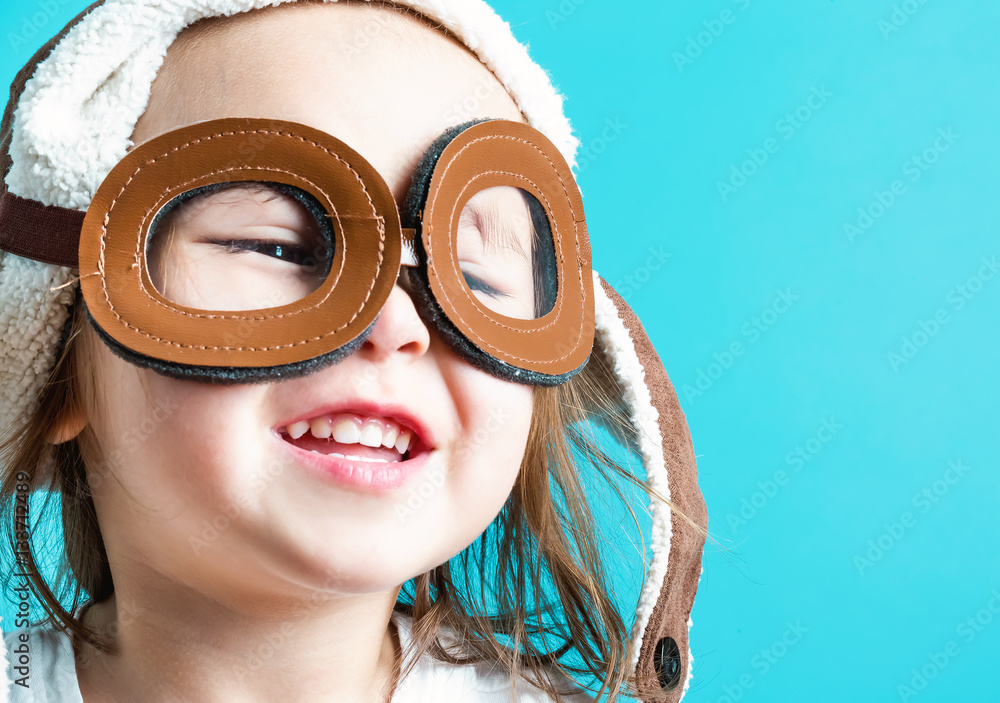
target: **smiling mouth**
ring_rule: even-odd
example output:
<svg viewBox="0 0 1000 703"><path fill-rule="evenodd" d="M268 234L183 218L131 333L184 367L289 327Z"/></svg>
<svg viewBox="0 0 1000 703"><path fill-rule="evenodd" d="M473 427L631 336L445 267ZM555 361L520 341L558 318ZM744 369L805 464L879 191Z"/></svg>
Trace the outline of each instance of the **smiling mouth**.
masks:
<svg viewBox="0 0 1000 703"><path fill-rule="evenodd" d="M419 436L411 429L394 420L351 413L338 413L331 415L324 415L292 423L277 430L283 440L303 450L348 460L376 464L397 463L407 461L426 450Z"/></svg>

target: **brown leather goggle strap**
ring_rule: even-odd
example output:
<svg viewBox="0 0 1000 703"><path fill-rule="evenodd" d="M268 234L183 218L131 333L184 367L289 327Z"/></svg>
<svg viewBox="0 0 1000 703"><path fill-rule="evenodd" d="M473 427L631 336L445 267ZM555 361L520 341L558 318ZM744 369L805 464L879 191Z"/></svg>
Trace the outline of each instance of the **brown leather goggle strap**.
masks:
<svg viewBox="0 0 1000 703"><path fill-rule="evenodd" d="M0 197L0 250L45 263L74 268L78 268L78 253L80 232L86 212L46 205L5 192ZM414 244L415 230L402 228L403 266L414 266L416 257ZM46 236L39 237L40 232Z"/></svg>
<svg viewBox="0 0 1000 703"><path fill-rule="evenodd" d="M7 191L5 180L13 163L9 151L12 138L14 116L27 82L34 74L39 64L45 60L71 29L97 7L105 3L99 0L88 7L71 21L54 37L37 51L16 76L11 85L9 98L0 126L0 248L11 253L51 264L77 267L77 244L84 214L78 211L44 205L35 201L21 198Z"/></svg>
<svg viewBox="0 0 1000 703"><path fill-rule="evenodd" d="M45 205L5 191L0 198L0 249L27 258L50 264L78 268L78 251L80 231L86 212Z"/></svg>

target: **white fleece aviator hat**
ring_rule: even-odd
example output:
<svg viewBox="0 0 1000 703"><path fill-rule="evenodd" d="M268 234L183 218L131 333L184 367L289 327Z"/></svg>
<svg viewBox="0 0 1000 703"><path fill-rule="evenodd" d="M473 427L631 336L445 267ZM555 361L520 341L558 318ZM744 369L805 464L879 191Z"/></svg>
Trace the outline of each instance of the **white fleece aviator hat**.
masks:
<svg viewBox="0 0 1000 703"><path fill-rule="evenodd" d="M130 137L149 100L152 85L168 49L182 29L202 19L284 4L295 0L104 0L89 7L32 58L15 80L0 132L0 245L0 431L8 432L37 408L40 390L53 366L79 282L74 260L58 255L76 245L65 237L84 216L101 183L133 146ZM701 526L707 522L687 423L660 359L634 313L609 284L593 272L596 333L593 352L611 359L621 395L640 440L637 448L650 485ZM704 537L658 500L649 500L652 530L648 540L652 549L635 615L630 666L638 675L657 675L662 691L651 691L643 700L679 702L689 685L692 659L688 640L689 618L699 580ZM578 142L562 109L562 97L500 17L483 0L395 0L448 30L471 50L507 89L529 124L549 138L572 168Z"/></svg>

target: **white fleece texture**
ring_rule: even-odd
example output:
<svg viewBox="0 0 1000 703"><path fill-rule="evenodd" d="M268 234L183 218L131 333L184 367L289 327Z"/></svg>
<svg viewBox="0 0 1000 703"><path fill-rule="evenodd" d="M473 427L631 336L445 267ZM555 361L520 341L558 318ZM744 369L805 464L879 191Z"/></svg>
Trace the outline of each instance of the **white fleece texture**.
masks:
<svg viewBox="0 0 1000 703"><path fill-rule="evenodd" d="M15 115L11 147L13 165L6 181L11 193L47 204L85 211L102 180L132 147L130 136L149 99L151 87L168 48L182 28L206 17L229 15L263 7L280 5L291 0L109 0L73 28L28 82ZM509 26L482 0L397 0L436 20L460 37L505 86L531 124L550 138L573 168L578 142L562 109L563 98L556 91L548 77L511 33Z"/></svg>
<svg viewBox="0 0 1000 703"><path fill-rule="evenodd" d="M614 361L614 372L626 402L631 411L631 419L639 434L639 447L647 480L655 490L669 500L670 496L668 470L664 458L658 412L652 401L642 365L637 355L633 341L612 300L604 292L598 273L594 271L596 342L602 346ZM633 672L638 661L643 635L663 584L668 568L672 529L670 507L651 497L650 504L653 555L640 597L633 629L630 667Z"/></svg>
<svg viewBox="0 0 1000 703"><path fill-rule="evenodd" d="M70 280L71 269L41 263L0 251L0 358L0 427L4 431L11 431L21 426L36 407L40 390L54 361L53 357L59 342L73 297L72 287L52 290Z"/></svg>

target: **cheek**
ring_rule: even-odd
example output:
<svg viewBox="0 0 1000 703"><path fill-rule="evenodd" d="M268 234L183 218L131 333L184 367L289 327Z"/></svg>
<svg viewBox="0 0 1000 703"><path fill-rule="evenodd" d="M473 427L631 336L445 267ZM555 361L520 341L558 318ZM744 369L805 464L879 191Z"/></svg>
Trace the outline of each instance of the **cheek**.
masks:
<svg viewBox="0 0 1000 703"><path fill-rule="evenodd" d="M94 429L99 442L101 461L88 463L88 478L98 500L99 494L110 499L105 503L123 508L130 505L130 513L140 517L144 515L177 516L197 510L198 505L219 504L246 482L244 469L249 465L247 433L257 426L247 410L255 406L246 396L255 392L252 388L226 387L168 379L114 358L102 361L98 416Z"/></svg>
<svg viewBox="0 0 1000 703"><path fill-rule="evenodd" d="M468 384L459 404L461 416L460 422L463 432L460 443L468 454L479 454L493 450L500 450L510 445L511 453L521 454L530 428L533 398L533 387L500 380L475 370L473 379Z"/></svg>
<svg viewBox="0 0 1000 703"><path fill-rule="evenodd" d="M532 417L532 389L528 386L504 382L491 378L478 378L480 387L465 408L466 413L461 424L461 435L452 458L449 475L448 507L455 525L461 527L469 541L486 528L503 506L517 478L523 460Z"/></svg>

